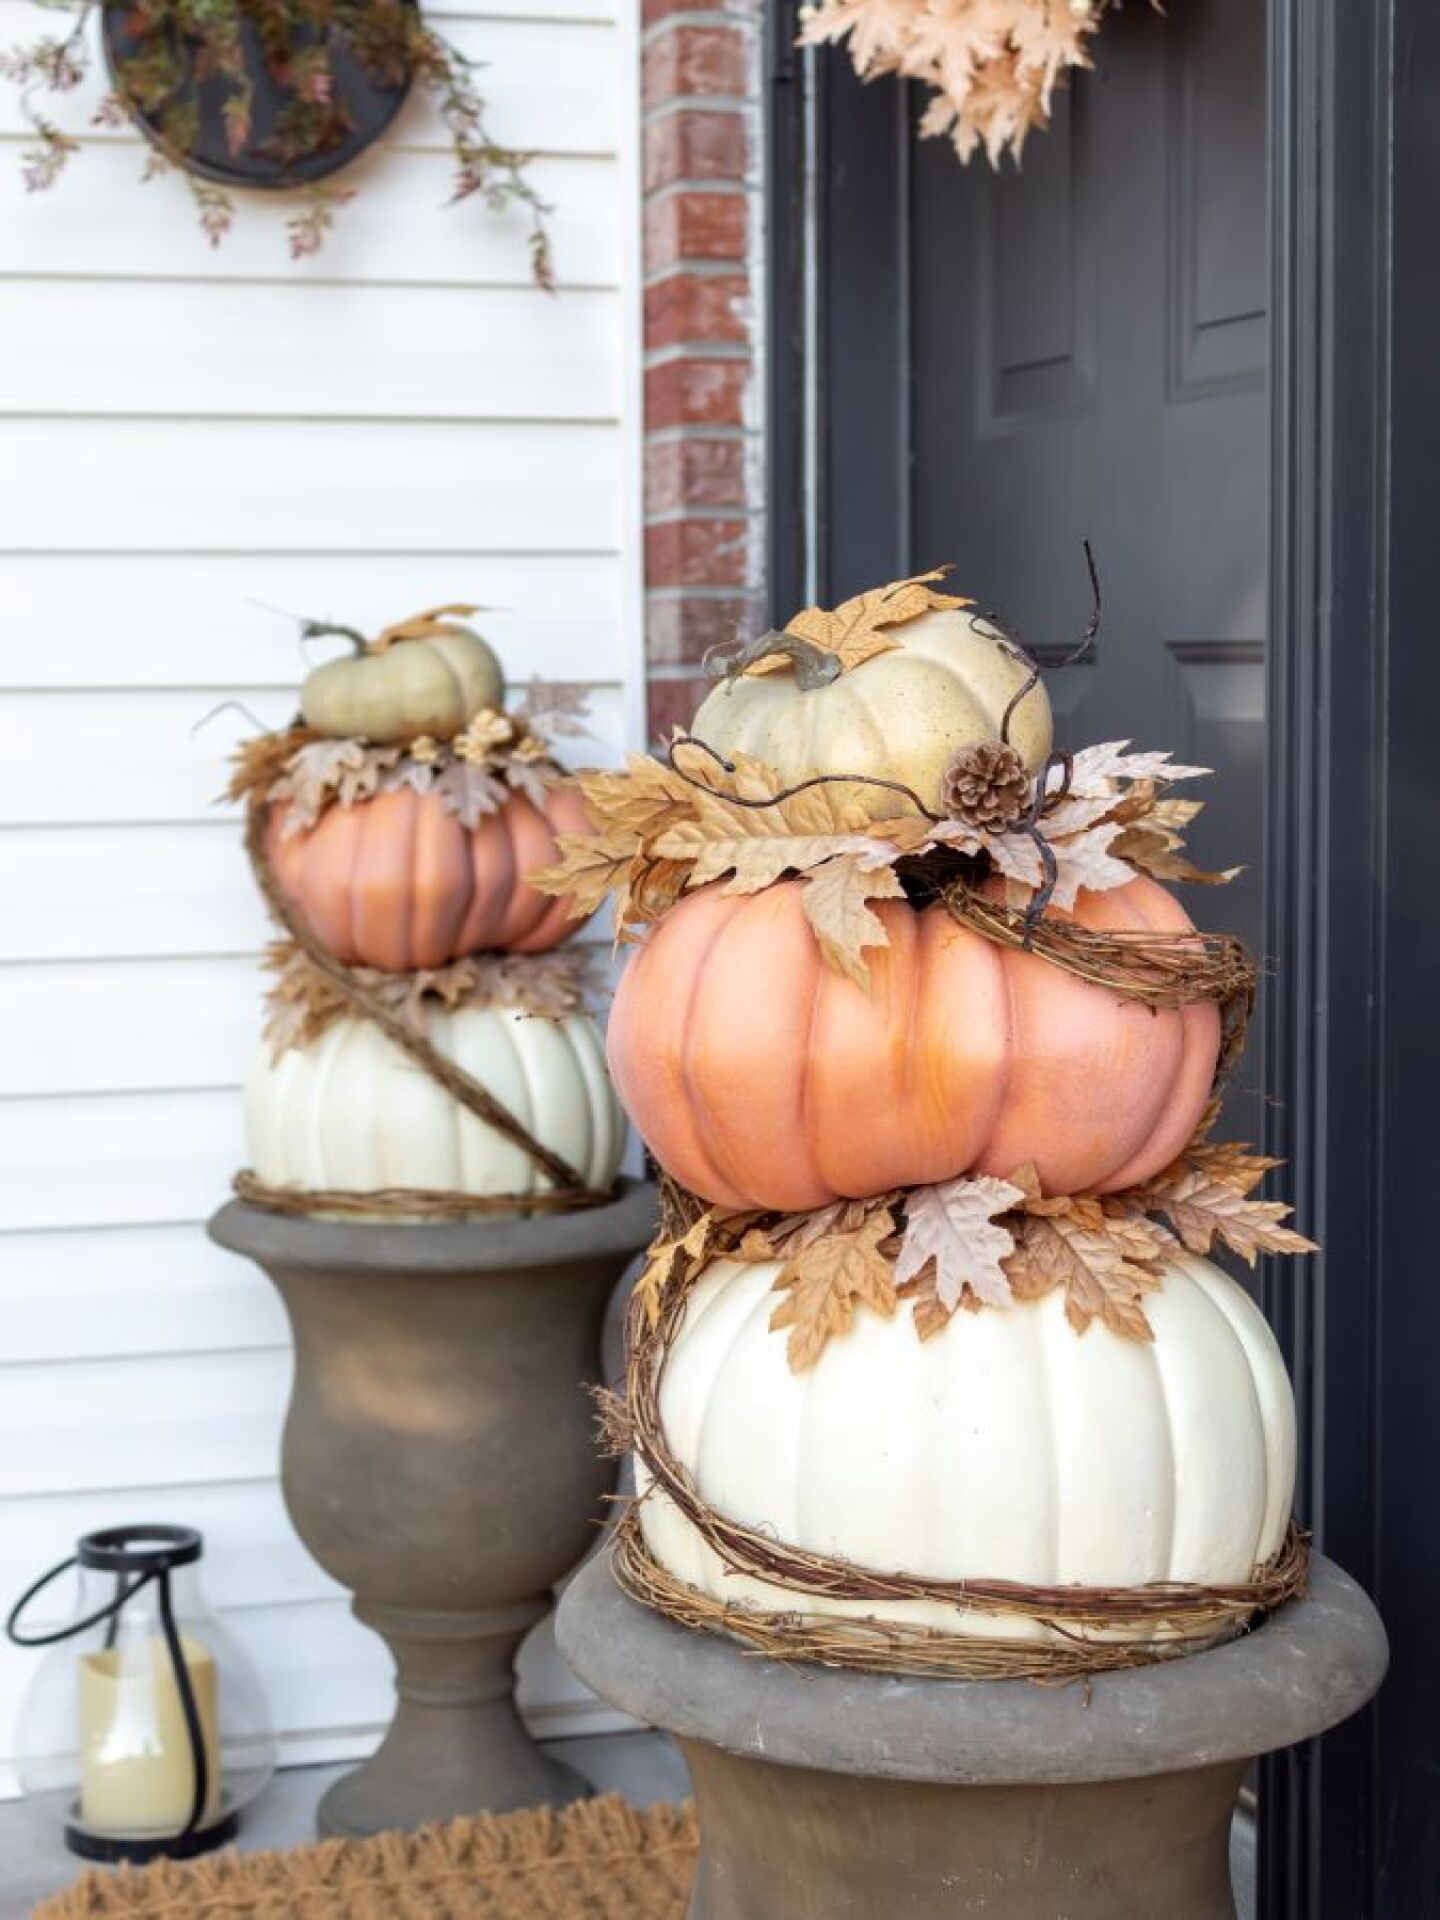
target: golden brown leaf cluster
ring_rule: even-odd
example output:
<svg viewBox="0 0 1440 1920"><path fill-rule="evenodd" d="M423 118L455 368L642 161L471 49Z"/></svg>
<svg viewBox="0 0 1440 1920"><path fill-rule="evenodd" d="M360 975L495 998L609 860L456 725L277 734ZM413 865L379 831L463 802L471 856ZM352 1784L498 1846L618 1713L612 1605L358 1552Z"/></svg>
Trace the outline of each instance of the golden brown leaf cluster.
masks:
<svg viewBox="0 0 1440 1920"><path fill-rule="evenodd" d="M418 1033L425 1034L427 1012L434 1009L512 1008L536 1017L558 1020L583 1009L589 983L584 954L556 951L534 955L487 953L466 956L439 968L397 973L362 967L349 969L350 977L369 994L377 998ZM316 965L293 940L283 939L270 943L263 963L272 977L267 990L264 1034L275 1060L292 1047L307 1047L339 1019L355 1016L353 1003L331 976Z"/></svg>
<svg viewBox="0 0 1440 1920"><path fill-rule="evenodd" d="M921 122L922 136L949 136L962 162L982 147L993 166L1007 150L1018 160L1029 131L1048 126L1055 88L1072 70L1092 66L1089 43L1100 24L1107 0L825 0L803 11L802 45L848 40L855 69L863 79L891 73L922 82L935 91Z"/></svg>
<svg viewBox="0 0 1440 1920"><path fill-rule="evenodd" d="M860 1307L887 1318L907 1303L922 1341L941 1331L957 1310L1003 1309L1062 1290L1067 1320L1080 1335L1097 1319L1116 1335L1143 1342L1154 1338L1144 1307L1145 1296L1162 1285L1166 1263L1182 1250L1206 1256L1224 1247L1253 1265L1259 1253L1296 1254L1315 1251L1313 1243L1286 1225L1289 1206L1251 1197L1266 1172L1280 1163L1235 1143L1214 1143L1204 1136L1214 1112L1184 1154L1141 1187L1114 1195L1045 1196L1032 1165L1017 1168L1005 1181L981 1175L844 1202L796 1216L704 1206L692 1197L679 1213L672 1204L637 1286L637 1297L652 1326L676 1289L685 1290L713 1259L780 1262L774 1289L783 1296L769 1324L788 1333L787 1358L796 1373L813 1365L831 1338L846 1333Z"/></svg>
<svg viewBox="0 0 1440 1920"><path fill-rule="evenodd" d="M1181 829L1200 811L1200 803L1165 799L1165 787L1206 770L1172 764L1167 753L1130 753L1124 741L1085 748L1029 785L1033 826L1015 819L1000 829L934 814L912 793L891 783L844 775L818 776L786 788L765 764L741 754L724 761L698 740L678 733L663 758L632 753L624 769L578 775L594 831L560 838L561 860L530 877L540 891L571 898L576 917L590 915L612 891L617 897L617 937L632 938L695 888L719 882L729 894L752 894L784 878L804 877L802 905L828 962L868 989L867 950L887 945L885 927L869 903L903 896L902 874L927 855L954 865L958 856L1002 877L1021 906L1047 884L1055 907L1068 911L1082 888L1097 891L1124 885L1139 873L1222 882L1232 873L1207 874L1183 861ZM888 810L877 820L877 795Z"/></svg>

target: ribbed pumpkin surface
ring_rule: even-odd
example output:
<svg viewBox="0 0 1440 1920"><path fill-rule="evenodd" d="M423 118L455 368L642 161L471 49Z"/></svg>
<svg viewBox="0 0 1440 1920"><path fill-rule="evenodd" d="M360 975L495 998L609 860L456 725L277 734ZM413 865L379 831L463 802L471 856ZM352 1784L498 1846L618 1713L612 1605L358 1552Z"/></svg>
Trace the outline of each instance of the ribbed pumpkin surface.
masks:
<svg viewBox="0 0 1440 1920"><path fill-rule="evenodd" d="M330 952L344 962L395 971L438 967L470 953L485 951L542 952L561 944L580 924L567 916L567 902L547 898L526 885L526 875L557 858L556 833L584 832L589 824L579 795L565 788L551 794L544 813L519 794L468 832L435 796L402 789L347 806L333 806L308 830L286 835L284 808L278 809L267 830L266 851L287 898Z"/></svg>
<svg viewBox="0 0 1440 1920"><path fill-rule="evenodd" d="M710 1507L792 1545L882 1572L899 1570L936 1579L1011 1579L1029 1584L1135 1585L1153 1580L1239 1583L1280 1547L1290 1512L1296 1452L1293 1397L1278 1346L1262 1314L1241 1288L1207 1260L1179 1255L1146 1301L1154 1342L1127 1340L1097 1322L1079 1337L1065 1320L1062 1292L1008 1308L957 1313L937 1335L922 1344L904 1312L887 1321L864 1309L802 1375L788 1369L784 1333L769 1330L778 1263L714 1262L693 1287L663 1375L660 1409L666 1440ZM672 1572L715 1597L783 1610L797 1605L794 1593L729 1572L665 1496L653 1493L639 1508L649 1550ZM1043 1629L923 1602L849 1602L806 1597L804 1611L900 1618L957 1632L1034 1635Z"/></svg>
<svg viewBox="0 0 1440 1920"><path fill-rule="evenodd" d="M720 1204L799 1210L975 1171L1004 1175L1033 1160L1046 1191L1117 1190L1165 1167L1191 1136L1211 1087L1221 1038L1218 1012L1209 1002L1158 1012L1085 983L1037 956L1005 950L956 923L940 906L879 905L890 945L869 951L870 995L825 963L800 904L800 883L786 883L740 898L709 887L681 902L648 935L621 982L608 1027L609 1062L623 1103L659 1162L686 1187ZM1164 888L1142 878L1119 890L1081 897L1074 916L1090 928L1185 930L1192 923Z"/></svg>
<svg viewBox="0 0 1440 1920"><path fill-rule="evenodd" d="M550 1184L525 1153L471 1114L369 1022L338 1020L309 1046L289 1049L273 1062L266 1048L256 1057L246 1088L246 1130L252 1168L262 1181L275 1187L366 1192L395 1186L483 1194L529 1193ZM583 1014L553 1022L504 1008L432 1013L426 1027L434 1046L482 1082L541 1143L562 1155L594 1189L606 1189L616 1177L626 1124L606 1073L598 1028Z"/></svg>

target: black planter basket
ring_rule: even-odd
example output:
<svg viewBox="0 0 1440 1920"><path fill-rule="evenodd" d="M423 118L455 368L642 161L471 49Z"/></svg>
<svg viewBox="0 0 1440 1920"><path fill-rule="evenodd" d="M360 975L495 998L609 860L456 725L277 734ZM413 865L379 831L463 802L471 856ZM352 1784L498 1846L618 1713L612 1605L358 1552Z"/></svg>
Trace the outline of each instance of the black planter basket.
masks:
<svg viewBox="0 0 1440 1920"><path fill-rule="evenodd" d="M273 146L279 115L289 96L268 71L253 24L246 20L239 27L247 65L254 87L252 130L241 152L231 152L222 112L232 87L224 77L207 77L197 83L199 132L183 159L184 166L199 177L230 188L284 190L313 184L348 166L387 130L407 96L413 75L409 71L395 84L384 84L367 71L351 48L338 42L331 46L330 61L334 98L352 124L343 136L305 153L279 155ZM112 81L119 87L118 66L144 52L146 36L135 36L126 29L131 13L123 3L103 5L103 43ZM136 123L156 147L170 156L154 116L135 110ZM305 28L296 28L297 44L304 45ZM415 12L415 0L403 0L407 11ZM163 24L151 31L165 33Z"/></svg>

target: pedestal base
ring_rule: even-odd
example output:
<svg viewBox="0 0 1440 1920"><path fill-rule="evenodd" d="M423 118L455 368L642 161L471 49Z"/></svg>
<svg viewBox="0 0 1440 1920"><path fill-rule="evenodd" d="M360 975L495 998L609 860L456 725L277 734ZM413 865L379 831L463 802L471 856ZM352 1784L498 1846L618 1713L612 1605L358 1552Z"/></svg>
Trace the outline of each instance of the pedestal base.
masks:
<svg viewBox="0 0 1440 1920"><path fill-rule="evenodd" d="M382 1636L396 1661L397 1709L379 1748L364 1764L331 1787L320 1803L316 1822L321 1835L359 1839L387 1829L473 1814L478 1809L503 1813L547 1803L558 1805L588 1796L591 1789L579 1772L545 1755L526 1730L514 1702L514 1658L524 1634L549 1611L549 1598L490 1613L432 1614L354 1604L355 1616Z"/></svg>
<svg viewBox="0 0 1440 1920"><path fill-rule="evenodd" d="M295 1334L295 1375L282 1446L281 1475L288 1512L315 1559L352 1592L355 1616L383 1637L396 1662L397 1712L376 1754L329 1793L320 1812L321 1831L354 1837L460 1815L573 1800L588 1790L580 1777L548 1760L526 1734L513 1703L514 1655L525 1633L550 1609L552 1588L591 1547L614 1471L594 1450L593 1413L583 1384L597 1376L601 1317L623 1267L654 1231L655 1190L626 1182L614 1203L581 1212L460 1224L341 1223L280 1215L232 1202L210 1222L213 1239L260 1262L281 1293Z"/></svg>
<svg viewBox="0 0 1440 1920"><path fill-rule="evenodd" d="M578 1673L606 1699L678 1737L694 1779L703 1843L689 1920L1160 1920L1234 1920L1227 1842L1236 1793L1253 1756L1313 1736L1357 1710L1378 1688L1388 1658L1383 1628L1366 1595L1335 1566L1317 1558L1309 1597L1283 1609L1250 1635L1204 1654L1051 1689L1022 1681L962 1682L858 1674L756 1659L722 1636L685 1630L623 1595L603 1555L574 1580L561 1605L557 1637Z"/></svg>

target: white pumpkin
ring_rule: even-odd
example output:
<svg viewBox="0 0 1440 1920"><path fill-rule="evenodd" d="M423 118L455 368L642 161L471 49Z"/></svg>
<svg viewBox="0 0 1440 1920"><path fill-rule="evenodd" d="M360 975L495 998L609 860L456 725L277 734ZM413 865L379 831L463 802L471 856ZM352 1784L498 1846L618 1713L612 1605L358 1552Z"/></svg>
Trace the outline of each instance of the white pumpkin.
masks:
<svg viewBox="0 0 1440 1920"><path fill-rule="evenodd" d="M270 1186L306 1190L371 1191L392 1186L457 1191L476 1195L527 1194L553 1185L521 1149L469 1112L371 1023L342 1018L306 1047L291 1047L275 1061L264 1047L253 1064L244 1096L250 1166ZM432 1043L491 1091L540 1142L565 1158L596 1191L608 1188L618 1172L626 1126L604 1064L603 1043L594 1022L582 1013L551 1021L504 1007L431 1012L427 1029Z"/></svg>
<svg viewBox="0 0 1440 1920"><path fill-rule="evenodd" d="M1009 1308L957 1313L940 1333L922 1344L905 1312L887 1320L863 1310L806 1373L789 1372L784 1334L770 1331L776 1263L715 1261L695 1283L664 1368L659 1407L668 1444L713 1510L799 1547L882 1572L901 1571L937 1579L996 1578L1036 1585L1136 1585L1157 1580L1239 1583L1281 1547L1290 1513L1295 1469L1294 1400L1274 1334L1245 1292L1209 1261L1181 1254L1146 1301L1154 1343L1125 1340L1097 1322L1079 1337L1066 1321L1061 1293ZM857 1602L806 1596L730 1571L640 1467L641 1521L650 1552L669 1571L712 1597L775 1611L875 1617L990 1637L1054 1637L1042 1625L919 1601Z"/></svg>
<svg viewBox="0 0 1440 1920"><path fill-rule="evenodd" d="M992 624L961 610L932 610L889 632L899 644L819 687L802 690L790 668L725 682L708 694L691 723L694 735L723 755L740 750L766 763L792 784L815 774L847 773L894 780L908 786L932 809L940 810L941 778L957 750L999 737L1007 708L1031 676L1031 669L1014 655ZM1009 740L1032 772L1043 764L1053 745L1052 711L1045 688L1037 681L1017 704L1009 724ZM878 812L893 810L894 798L876 795Z"/></svg>

